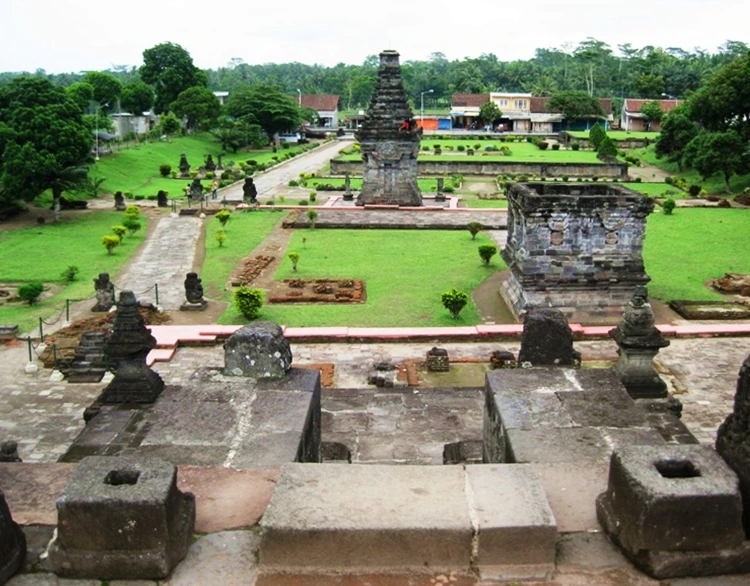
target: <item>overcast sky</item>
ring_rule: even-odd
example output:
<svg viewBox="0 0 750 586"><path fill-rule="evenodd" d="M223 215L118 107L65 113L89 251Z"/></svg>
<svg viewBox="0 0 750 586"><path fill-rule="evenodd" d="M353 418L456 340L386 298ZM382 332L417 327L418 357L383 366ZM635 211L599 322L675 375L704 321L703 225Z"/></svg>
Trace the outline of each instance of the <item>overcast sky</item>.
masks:
<svg viewBox="0 0 750 586"><path fill-rule="evenodd" d="M54 73L109 69L114 65L141 66L143 51L165 41L181 44L192 56L197 67L217 69L237 57L250 64L297 62L330 66L340 62L356 64L384 49L397 49L403 61L427 59L431 53L441 52L451 61L493 52L502 61L532 58L535 48L572 48L589 36L608 43L616 53L618 45L628 43L634 46L678 47L690 51L697 47L713 53L727 39L750 43L750 31L746 15L747 0L577 0L565 1L531 0L511 2L496 0L451 1L439 0L220 0L146 0L106 1L60 0L1 0L3 30L0 36L0 71L34 71L39 68Z"/></svg>

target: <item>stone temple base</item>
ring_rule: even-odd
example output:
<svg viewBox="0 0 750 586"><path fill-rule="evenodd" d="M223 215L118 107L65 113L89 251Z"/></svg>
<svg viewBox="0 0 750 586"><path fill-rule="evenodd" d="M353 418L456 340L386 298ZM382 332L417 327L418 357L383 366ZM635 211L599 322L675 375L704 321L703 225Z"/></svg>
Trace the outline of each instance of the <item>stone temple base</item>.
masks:
<svg viewBox="0 0 750 586"><path fill-rule="evenodd" d="M619 284L613 287L604 288L576 287L552 288L544 290L524 288L512 271L505 282L501 285L500 294L517 320L522 321L528 309L533 307L555 309L561 311L571 323L600 324L609 324L618 322L637 284Z"/></svg>

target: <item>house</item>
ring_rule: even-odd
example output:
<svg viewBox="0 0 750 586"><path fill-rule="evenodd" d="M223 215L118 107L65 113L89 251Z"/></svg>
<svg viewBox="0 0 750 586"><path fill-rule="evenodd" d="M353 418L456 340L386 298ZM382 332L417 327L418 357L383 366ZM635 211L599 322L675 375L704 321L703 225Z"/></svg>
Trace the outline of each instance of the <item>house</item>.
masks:
<svg viewBox="0 0 750 586"><path fill-rule="evenodd" d="M500 130L524 133L531 132L532 126L530 116L530 109L532 94L528 93L500 92L490 92L489 96L491 102L495 104L503 115L497 123Z"/></svg>
<svg viewBox="0 0 750 586"><path fill-rule="evenodd" d="M114 138L121 139L127 134L132 133L137 136L147 134L157 122L156 116L149 112L144 112L139 115L135 115L125 112L119 112L108 115L112 121L114 130Z"/></svg>
<svg viewBox="0 0 750 586"><path fill-rule="evenodd" d="M214 91L213 94L217 97L219 101L222 106L226 104L227 99L229 95L229 91Z"/></svg>
<svg viewBox="0 0 750 586"><path fill-rule="evenodd" d="M461 128L466 129L481 128L481 121L478 119L480 106L489 101L490 101L490 93L484 94L453 94L450 115L453 121L452 128Z"/></svg>
<svg viewBox="0 0 750 586"><path fill-rule="evenodd" d="M319 120L317 125L327 128L337 128L339 124L338 115L339 96L335 95L321 94L312 94L308 95L302 94L299 97L299 102L301 106L313 109L318 113Z"/></svg>
<svg viewBox="0 0 750 586"><path fill-rule="evenodd" d="M604 114L603 116L595 116L574 120L566 120L563 114L558 111L549 111L549 97L534 97L531 102L531 112L532 132L539 133L556 133L565 130L589 130L598 121L605 129L609 129L613 121L613 103L611 98L599 98L598 100Z"/></svg>
<svg viewBox="0 0 750 586"><path fill-rule="evenodd" d="M650 123L650 129L646 116L640 112L643 105L652 102L657 102L665 115L681 103L681 101L672 99L662 100L634 99L626 99L624 101L621 115L620 126L622 130L631 131L644 131L648 130L655 131L660 131L660 121L655 121Z"/></svg>

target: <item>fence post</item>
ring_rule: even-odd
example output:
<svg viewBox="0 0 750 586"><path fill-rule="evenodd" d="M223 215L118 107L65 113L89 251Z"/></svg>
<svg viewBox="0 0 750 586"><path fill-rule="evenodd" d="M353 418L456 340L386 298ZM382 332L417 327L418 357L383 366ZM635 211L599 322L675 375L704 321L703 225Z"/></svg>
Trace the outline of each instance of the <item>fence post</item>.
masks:
<svg viewBox="0 0 750 586"><path fill-rule="evenodd" d="M68 299L66 299L66 322L70 323L70 300Z"/></svg>
<svg viewBox="0 0 750 586"><path fill-rule="evenodd" d="M29 362L33 362L33 353L32 355L33 349L31 336L30 335L27 339L28 344Z"/></svg>
<svg viewBox="0 0 750 586"><path fill-rule="evenodd" d="M43 324L43 320L41 316L39 319L40 344L41 343L44 343Z"/></svg>
<svg viewBox="0 0 750 586"><path fill-rule="evenodd" d="M155 291L155 305L159 306L159 296L158 283L155 283L155 287L154 285Z"/></svg>
<svg viewBox="0 0 750 586"><path fill-rule="evenodd" d="M58 370L57 366L57 359L56 344L53 343L52 347L53 353L53 368L54 370Z"/></svg>

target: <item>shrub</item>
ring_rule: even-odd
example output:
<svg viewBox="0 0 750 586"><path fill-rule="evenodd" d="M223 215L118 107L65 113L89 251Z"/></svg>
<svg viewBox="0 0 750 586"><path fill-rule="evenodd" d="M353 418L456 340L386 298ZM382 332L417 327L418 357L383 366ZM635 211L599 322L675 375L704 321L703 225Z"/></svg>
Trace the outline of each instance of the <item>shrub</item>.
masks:
<svg viewBox="0 0 750 586"><path fill-rule="evenodd" d="M317 193L314 191L309 194L309 201L311 202L315 202L317 197Z"/></svg>
<svg viewBox="0 0 750 586"><path fill-rule="evenodd" d="M222 229L221 229L216 232L215 237L216 240L219 245L219 247L223 247L223 244L226 242L227 238L226 232Z"/></svg>
<svg viewBox="0 0 750 586"><path fill-rule="evenodd" d="M457 319L461 310L465 307L468 302L468 295L464 292L454 288L443 293L441 299L443 306L450 312L453 319Z"/></svg>
<svg viewBox="0 0 750 586"><path fill-rule="evenodd" d="M599 145L597 152L597 158L601 159L616 158L617 156L617 149L615 144L609 136L605 136Z"/></svg>
<svg viewBox="0 0 750 586"><path fill-rule="evenodd" d="M230 218L231 214L232 213L228 210L225 209L220 211L215 214L216 219L221 223L222 228L224 228Z"/></svg>
<svg viewBox="0 0 750 586"><path fill-rule="evenodd" d="M140 230L142 226L140 222L136 219L132 217L126 217L122 224L127 230L132 237L136 232Z"/></svg>
<svg viewBox="0 0 750 586"><path fill-rule="evenodd" d="M634 181L634 182L639 183L643 182L641 177L636 177Z"/></svg>
<svg viewBox="0 0 750 586"><path fill-rule="evenodd" d="M121 243L121 239L116 236L112 235L107 235L102 238L102 243L105 247L107 249L108 255L112 255L114 249Z"/></svg>
<svg viewBox="0 0 750 586"><path fill-rule="evenodd" d="M538 141L536 144L537 147L541 150L546 150L548 147L549 146L547 142L545 141Z"/></svg>
<svg viewBox="0 0 750 586"><path fill-rule="evenodd" d="M427 145L423 145L425 146L422 146L422 151L429 151L430 149L431 148Z"/></svg>
<svg viewBox="0 0 750 586"><path fill-rule="evenodd" d="M483 227L480 222L472 221L467 224L467 228L472 236L472 240L475 240L476 235L481 231Z"/></svg>
<svg viewBox="0 0 750 586"><path fill-rule="evenodd" d="M177 171L171 171L170 176L171 178L176 179L177 177Z"/></svg>
<svg viewBox="0 0 750 586"><path fill-rule="evenodd" d="M315 210L310 210L307 212L307 216L310 226L310 228L313 229L315 228L315 224L318 217L318 212Z"/></svg>
<svg viewBox="0 0 750 586"><path fill-rule="evenodd" d="M676 203L674 199L670 198L668 198L663 202L662 206L663 210L666 215L672 215L673 212L676 206Z"/></svg>
<svg viewBox="0 0 750 586"><path fill-rule="evenodd" d="M69 265L66 269L62 271L61 276L65 283L71 283L75 281L79 272L79 268L73 265Z"/></svg>
<svg viewBox="0 0 750 586"><path fill-rule="evenodd" d="M465 150L465 146L463 145L458 145L457 147L457 151L462 152L466 151Z"/></svg>
<svg viewBox="0 0 750 586"><path fill-rule="evenodd" d="M309 205L309 204L308 200L300 200L299 203L299 205L305 206Z"/></svg>
<svg viewBox="0 0 750 586"><path fill-rule="evenodd" d="M589 136L588 140L590 145L593 149L598 151L599 147L607 135L597 121L592 127L589 131Z"/></svg>
<svg viewBox="0 0 750 586"><path fill-rule="evenodd" d="M257 318L265 299L265 294L262 289L252 288L243 286L236 289L233 294L234 303L240 313L248 320L253 320Z"/></svg>
<svg viewBox="0 0 750 586"><path fill-rule="evenodd" d="M569 178L567 175L563 175L562 177L562 181L565 182L567 182Z"/></svg>
<svg viewBox="0 0 750 586"><path fill-rule="evenodd" d="M729 208L731 207L731 203L726 199L721 199L718 203L718 207L723 208Z"/></svg>
<svg viewBox="0 0 750 586"><path fill-rule="evenodd" d="M137 201L140 201L145 199L145 195L141 194L133 196L133 199Z"/></svg>
<svg viewBox="0 0 750 586"><path fill-rule="evenodd" d="M664 183L668 184L669 185L673 185L674 181L674 179L670 176L666 176L664 179Z"/></svg>
<svg viewBox="0 0 750 586"><path fill-rule="evenodd" d="M18 295L21 300L31 305L36 304L44 289L42 282L34 281L18 287Z"/></svg>
<svg viewBox="0 0 750 586"><path fill-rule="evenodd" d="M111 228L113 233L116 235L121 243L123 239L127 232L127 228L123 225L116 225Z"/></svg>
<svg viewBox="0 0 750 586"><path fill-rule="evenodd" d="M205 174L205 178L208 179L214 179L215 177L215 173L212 171L207 171Z"/></svg>
<svg viewBox="0 0 750 586"><path fill-rule="evenodd" d="M487 244L479 246L478 250L481 258L485 265L489 265L491 259L497 252L497 247L491 244Z"/></svg>
<svg viewBox="0 0 750 586"><path fill-rule="evenodd" d="M288 186L291 187L297 187L299 184L300 183L296 180L293 179L288 182Z"/></svg>
<svg viewBox="0 0 750 586"><path fill-rule="evenodd" d="M159 168L160 175L163 177L167 177L171 175L172 172L171 165L167 164L161 164Z"/></svg>
<svg viewBox="0 0 750 586"><path fill-rule="evenodd" d="M580 144L578 143L572 143L571 148L573 151L577 151L580 150Z"/></svg>
<svg viewBox="0 0 750 586"><path fill-rule="evenodd" d="M454 193L454 187L451 185L445 185L443 189L443 192L446 193Z"/></svg>
<svg viewBox="0 0 750 586"><path fill-rule="evenodd" d="M293 271L297 271L297 267L300 256L300 254L295 252L289 252L288 257L292 263L293 267Z"/></svg>
<svg viewBox="0 0 750 586"><path fill-rule="evenodd" d="M701 185L691 184L689 187L688 191L691 197L696 197L700 194L701 190Z"/></svg>
<svg viewBox="0 0 750 586"><path fill-rule="evenodd" d="M481 148L481 144L480 143L476 143L473 145L473 149L476 151L477 151Z"/></svg>
<svg viewBox="0 0 750 586"><path fill-rule="evenodd" d="M551 145L551 149L555 151L557 151L560 149L560 145L559 143L555 143Z"/></svg>

